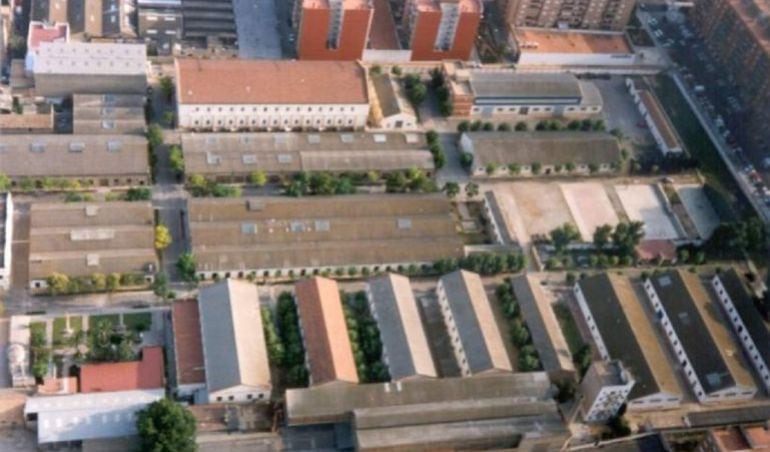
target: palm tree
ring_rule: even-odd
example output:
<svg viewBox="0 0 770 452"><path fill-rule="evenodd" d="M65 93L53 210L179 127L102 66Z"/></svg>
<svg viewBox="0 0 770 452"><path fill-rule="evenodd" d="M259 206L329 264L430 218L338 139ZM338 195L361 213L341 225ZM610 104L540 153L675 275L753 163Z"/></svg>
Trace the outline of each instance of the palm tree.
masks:
<svg viewBox="0 0 770 452"><path fill-rule="evenodd" d="M479 193L479 185L473 182L469 182L465 187L465 192L468 198L472 198L476 197Z"/></svg>

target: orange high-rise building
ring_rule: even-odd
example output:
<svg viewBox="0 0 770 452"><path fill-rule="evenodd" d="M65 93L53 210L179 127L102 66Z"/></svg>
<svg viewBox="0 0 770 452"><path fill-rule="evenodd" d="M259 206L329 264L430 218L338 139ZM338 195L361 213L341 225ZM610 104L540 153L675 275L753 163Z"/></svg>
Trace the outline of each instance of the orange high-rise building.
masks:
<svg viewBox="0 0 770 452"><path fill-rule="evenodd" d="M409 39L409 46L412 52L411 61L454 59L465 60L469 59L475 40L483 11L482 0L406 0L403 23L407 30Z"/></svg>
<svg viewBox="0 0 770 452"><path fill-rule="evenodd" d="M295 14L295 21L298 31L297 36L298 58L308 60L356 60L361 59L366 46L374 10L371 0L297 0Z"/></svg>

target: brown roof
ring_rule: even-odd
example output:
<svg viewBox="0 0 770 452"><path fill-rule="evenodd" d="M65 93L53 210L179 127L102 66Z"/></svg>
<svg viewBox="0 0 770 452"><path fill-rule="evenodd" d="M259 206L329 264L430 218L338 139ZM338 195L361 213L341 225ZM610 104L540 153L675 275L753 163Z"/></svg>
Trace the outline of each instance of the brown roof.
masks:
<svg viewBox="0 0 770 452"><path fill-rule="evenodd" d="M400 46L396 32L396 28L389 0L374 0L374 11L369 36L369 48L377 50L400 50Z"/></svg>
<svg viewBox="0 0 770 452"><path fill-rule="evenodd" d="M193 299L175 301L172 307L172 321L174 337L174 355L176 362L176 377L178 385L205 383L205 368L202 348L200 320L197 300Z"/></svg>
<svg viewBox="0 0 770 452"><path fill-rule="evenodd" d="M140 361L87 364L80 366L80 392L84 393L97 392L107 392L162 388L164 384L164 372L163 349L159 346L142 348L142 355Z"/></svg>
<svg viewBox="0 0 770 452"><path fill-rule="evenodd" d="M574 53L625 54L633 52L623 33L603 33L572 31L562 31L522 28L518 28L515 32L515 38L522 52L539 53Z"/></svg>
<svg viewBox="0 0 770 452"><path fill-rule="evenodd" d="M180 104L368 104L365 72L361 66L354 62L268 60L224 60L176 59L178 100Z"/></svg>
<svg viewBox="0 0 770 452"><path fill-rule="evenodd" d="M356 364L353 356L338 286L335 280L318 277L299 281L295 286L298 313L303 333L312 385L318 385L334 381L358 383Z"/></svg>
<svg viewBox="0 0 770 452"><path fill-rule="evenodd" d="M82 276L97 273L106 273L146 272L150 264L157 266L157 258L154 248L153 212L149 202L108 202L104 203L32 203L30 210L30 248L29 265L30 279L44 279L56 271L72 276Z"/></svg>
<svg viewBox="0 0 770 452"><path fill-rule="evenodd" d="M260 169L268 174L283 174L303 171L358 172L363 173L373 170L384 172L416 168L429 171L434 169L433 159L422 134L408 133L275 133L248 133L242 134L222 133L198 134L182 134L182 146L185 158L185 167L188 174L217 175L244 175Z"/></svg>
<svg viewBox="0 0 770 452"><path fill-rule="evenodd" d="M53 130L53 112L45 114L0 114L0 131L6 131L10 129L27 129L47 131L52 134Z"/></svg>
<svg viewBox="0 0 770 452"><path fill-rule="evenodd" d="M639 95L649 114L666 144L669 149L677 148L681 148L681 145L668 116L663 109L658 100L649 90L640 90Z"/></svg>
<svg viewBox="0 0 770 452"><path fill-rule="evenodd" d="M359 265L375 265L433 261L442 258L463 256L463 247L450 212L450 202L441 194L421 195L395 195L391 194L301 198L269 197L250 199L192 199L189 203L189 218L193 249L200 271L219 271Z"/></svg>
<svg viewBox="0 0 770 452"><path fill-rule="evenodd" d="M147 139L142 136L112 135L15 135L4 137L0 144L0 171L11 177L77 177L144 176L150 175L147 153Z"/></svg>

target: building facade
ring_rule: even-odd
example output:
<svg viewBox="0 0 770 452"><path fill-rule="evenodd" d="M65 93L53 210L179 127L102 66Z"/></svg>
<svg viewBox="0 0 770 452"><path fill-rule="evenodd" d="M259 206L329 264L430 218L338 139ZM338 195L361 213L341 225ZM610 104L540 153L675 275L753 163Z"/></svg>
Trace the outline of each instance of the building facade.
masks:
<svg viewBox="0 0 770 452"><path fill-rule="evenodd" d="M626 78L626 85L634 100L640 113L644 120L659 149L664 155L673 154L681 154L684 150L678 135L669 118L656 96L648 89L638 89L632 79Z"/></svg>
<svg viewBox="0 0 770 452"><path fill-rule="evenodd" d="M770 79L767 75L770 71L770 35L768 21L770 14L770 5L760 0L704 0L697 3L697 8L693 8L691 17L696 29L703 39L714 63L738 89L743 103L747 110L743 116L751 133L764 138L765 142L770 141L770 130L767 126L770 121Z"/></svg>
<svg viewBox="0 0 770 452"><path fill-rule="evenodd" d="M727 401L746 400L753 398L757 390L752 378L739 353L730 352L735 346L726 328L708 311L710 302L709 296L704 290L697 276L678 270L651 277L644 282L644 289L669 343L682 365L682 369L698 400L702 403L711 403Z"/></svg>
<svg viewBox="0 0 770 452"><path fill-rule="evenodd" d="M752 300L746 291L740 276L734 268L716 275L712 280L712 285L726 314L748 357L767 391L770 392L770 334Z"/></svg>
<svg viewBox="0 0 770 452"><path fill-rule="evenodd" d="M617 414L620 409L625 403L635 383L629 372L625 369L620 361L594 361L588 369L580 385L580 392L583 396L581 407L584 420L590 422L604 423Z"/></svg>
<svg viewBox="0 0 770 452"><path fill-rule="evenodd" d="M627 25L636 4L636 0L498 0L498 5L502 6L506 22L515 27L563 28L605 30L622 30Z"/></svg>
<svg viewBox="0 0 770 452"><path fill-rule="evenodd" d="M263 131L361 129L366 126L369 113L369 100L364 69L355 62L224 60L177 59L176 63L177 99L177 121L180 128L201 131L207 130L222 131L255 130Z"/></svg>
<svg viewBox="0 0 770 452"><path fill-rule="evenodd" d="M610 274L602 274L579 280L573 289L578 305L601 357L605 362L620 361L636 382L627 397L629 410L657 410L677 408L683 396L678 384L673 368L667 363L665 353L658 342L653 324L646 316L640 301L636 296L629 280L621 276Z"/></svg>
<svg viewBox="0 0 770 452"><path fill-rule="evenodd" d="M9 289L11 281L12 246L13 236L13 225L14 205L11 192L0 194L0 289Z"/></svg>
<svg viewBox="0 0 770 452"><path fill-rule="evenodd" d="M181 43L183 32L182 0L137 0L137 12L138 32L139 36L156 49L158 54L165 55L171 54L176 44Z"/></svg>
<svg viewBox="0 0 770 452"><path fill-rule="evenodd" d="M360 60L366 47L374 11L372 0L297 0L295 4L294 20L297 30L297 49L299 58L303 60L327 60L350 61Z"/></svg>
<svg viewBox="0 0 770 452"><path fill-rule="evenodd" d="M408 37L408 46L411 50L411 61L434 61L447 59L466 60L470 58L483 12L483 2L479 0L407 0L404 4L402 25Z"/></svg>
<svg viewBox="0 0 770 452"><path fill-rule="evenodd" d="M577 79L576 75L565 73L523 73L510 69L499 69L473 68L457 62L445 62L443 68L454 116L467 117L484 120L492 119L513 121L545 119L563 119L567 120L597 117L603 109L603 99L596 85L591 82Z"/></svg>

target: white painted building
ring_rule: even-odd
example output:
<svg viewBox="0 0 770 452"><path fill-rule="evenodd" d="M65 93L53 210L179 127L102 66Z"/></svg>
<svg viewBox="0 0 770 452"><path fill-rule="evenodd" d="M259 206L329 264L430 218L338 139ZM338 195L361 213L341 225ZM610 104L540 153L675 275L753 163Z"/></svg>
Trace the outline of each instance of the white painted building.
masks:
<svg viewBox="0 0 770 452"><path fill-rule="evenodd" d="M746 290L740 276L734 268L713 276L712 285L732 326L742 345L745 353L751 362L767 392L770 393L770 334L752 300Z"/></svg>
<svg viewBox="0 0 770 452"><path fill-rule="evenodd" d="M629 410L641 411L670 409L677 408L681 402L682 396L674 370L668 362L664 352L657 339L652 323L647 318L630 282L622 276L606 273L582 279L573 288L578 305L601 357L606 362L620 360L635 382L627 396Z"/></svg>
<svg viewBox="0 0 770 452"><path fill-rule="evenodd" d="M93 439L115 438L136 435L136 417L138 412L152 403L165 397L165 389L111 392L98 392L28 398L24 410L25 418L29 426L36 426L38 443L42 444L75 442Z"/></svg>
<svg viewBox="0 0 770 452"><path fill-rule="evenodd" d="M620 361L595 361L588 369L580 385L580 392L583 397L580 405L585 422L595 422L604 423L617 414L620 409L626 402L635 382L629 372L625 369Z"/></svg>
<svg viewBox="0 0 770 452"><path fill-rule="evenodd" d="M203 354L205 366L206 386L209 403L245 403L261 400L269 400L272 389L271 376L264 334L258 293L255 284L228 279L201 289L198 296Z"/></svg>
<svg viewBox="0 0 770 452"><path fill-rule="evenodd" d="M11 192L0 194L0 289L9 289L11 282L12 245L13 237L13 225L14 205Z"/></svg>
<svg viewBox="0 0 770 452"><path fill-rule="evenodd" d="M262 131L313 130L344 130L363 129L366 125L370 109L364 69L354 62L317 61L217 60L180 59L176 61L177 119L179 128L192 130L221 131L257 130Z"/></svg>
<svg viewBox="0 0 770 452"><path fill-rule="evenodd" d="M651 277L644 282L644 289L669 343L681 366L686 378L698 400L702 403L727 402L752 399L757 390L747 366L743 361L741 354L725 326L714 316L709 296L705 291L697 275L678 270Z"/></svg>

